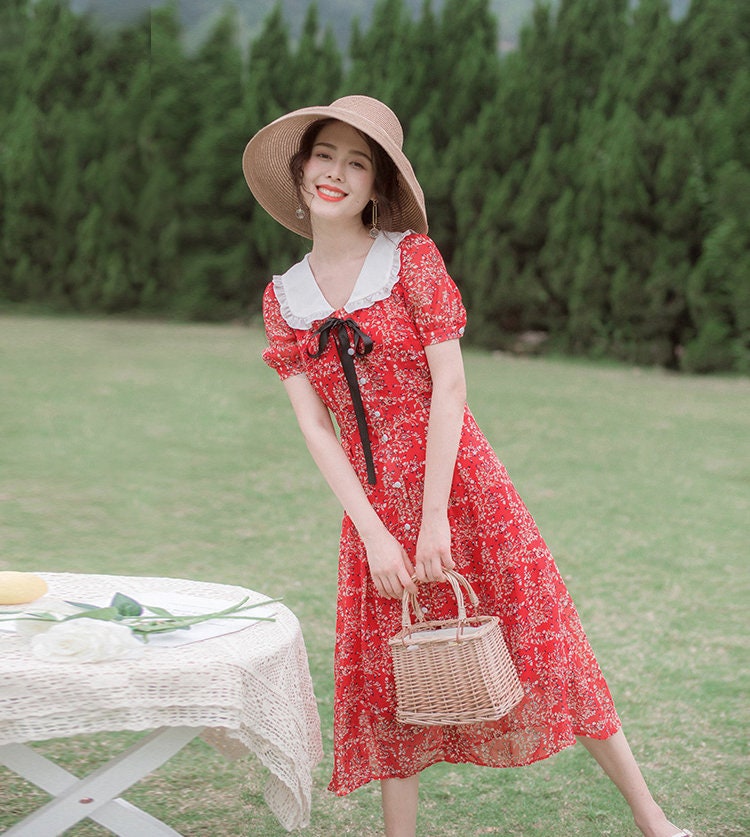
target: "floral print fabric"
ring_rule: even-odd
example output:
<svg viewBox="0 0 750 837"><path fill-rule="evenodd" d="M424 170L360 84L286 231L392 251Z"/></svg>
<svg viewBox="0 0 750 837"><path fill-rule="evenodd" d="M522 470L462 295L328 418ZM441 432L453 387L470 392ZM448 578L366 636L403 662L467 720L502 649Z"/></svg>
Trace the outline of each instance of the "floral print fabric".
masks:
<svg viewBox="0 0 750 837"><path fill-rule="evenodd" d="M621 726L607 686L583 630L574 605L547 546L503 467L466 407L448 511L456 569L468 579L480 598L480 612L499 616L526 694L521 703L500 721L449 727L418 727L395 721L395 692L388 640L400 629L401 603L378 596L370 577L365 549L351 520L344 516L340 545L335 659L334 772L329 789L343 795L374 779L411 776L437 761L465 762L498 767L521 766L546 757L574 743L576 734L606 739ZM431 382L424 346L461 337L467 319L458 290L448 275L436 246L424 235L408 234L394 248L399 270L389 296L350 314L336 311L334 316L351 317L376 344L370 354L355 359L377 475L377 485L369 485L350 394L333 344L317 359L316 320L306 329L293 328L285 321L272 283L264 294L264 317L269 343L263 359L284 378L303 373L335 417L341 432L341 443L380 518L413 560L420 522ZM421 586L420 599L430 619L455 618L455 600L447 583Z"/></svg>

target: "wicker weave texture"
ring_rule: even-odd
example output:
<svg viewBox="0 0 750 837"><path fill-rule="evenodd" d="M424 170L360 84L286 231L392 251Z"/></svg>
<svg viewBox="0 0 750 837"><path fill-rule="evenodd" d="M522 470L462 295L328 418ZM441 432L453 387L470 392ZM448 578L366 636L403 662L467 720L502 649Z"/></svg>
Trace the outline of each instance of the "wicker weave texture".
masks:
<svg viewBox="0 0 750 837"><path fill-rule="evenodd" d="M417 608L418 621L413 625L406 625L390 641L397 695L397 720L402 723L426 726L465 724L499 720L523 699L523 690L516 670L507 648L498 619L494 616L466 617L460 585L471 589L466 581L456 573L450 573L449 578L457 597L459 619L426 622ZM476 607L476 597L472 590L469 595Z"/></svg>

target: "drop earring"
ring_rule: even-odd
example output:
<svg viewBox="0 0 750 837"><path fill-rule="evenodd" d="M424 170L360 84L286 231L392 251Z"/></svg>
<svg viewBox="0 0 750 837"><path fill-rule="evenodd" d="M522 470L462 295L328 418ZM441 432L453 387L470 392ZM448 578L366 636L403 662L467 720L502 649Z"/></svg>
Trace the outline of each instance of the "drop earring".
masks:
<svg viewBox="0 0 750 837"><path fill-rule="evenodd" d="M298 205L298 206L295 212L295 215L297 219L302 220L305 218L305 214L304 210L301 205Z"/></svg>
<svg viewBox="0 0 750 837"><path fill-rule="evenodd" d="M377 199L372 199L372 216L371 227L369 231L369 234L372 239L376 239L379 235L380 231L378 227L378 214L377 205L378 207Z"/></svg>

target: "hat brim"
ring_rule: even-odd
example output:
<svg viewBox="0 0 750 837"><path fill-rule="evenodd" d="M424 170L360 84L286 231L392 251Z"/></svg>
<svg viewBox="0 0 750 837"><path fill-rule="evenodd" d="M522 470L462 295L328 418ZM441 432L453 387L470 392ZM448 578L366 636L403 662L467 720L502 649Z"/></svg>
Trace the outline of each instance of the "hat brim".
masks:
<svg viewBox="0 0 750 837"><path fill-rule="evenodd" d="M333 118L350 125L380 144L398 170L398 202L387 211L380 207L380 224L384 229L403 232L410 230L426 234L428 229L423 193L409 161L397 143L378 125L365 116L335 105L304 108L283 116L268 125L253 136L244 150L242 162L244 176L251 191L263 208L283 226L304 237L312 240L312 231L308 213L300 220L295 213L299 206L298 194L289 169L290 160L299 149L302 136L309 125L320 119Z"/></svg>

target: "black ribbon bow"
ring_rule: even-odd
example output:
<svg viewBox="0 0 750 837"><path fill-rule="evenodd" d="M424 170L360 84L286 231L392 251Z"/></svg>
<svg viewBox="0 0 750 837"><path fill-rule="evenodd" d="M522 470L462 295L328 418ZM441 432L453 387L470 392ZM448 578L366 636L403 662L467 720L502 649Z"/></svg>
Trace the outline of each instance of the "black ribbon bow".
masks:
<svg viewBox="0 0 750 837"><path fill-rule="evenodd" d="M329 340L332 336L344 373L352 400L367 468L368 483L372 485L376 484L375 470L367 424L354 362L354 355L365 356L371 352L374 346L373 340L361 330L358 324L351 318L344 319L329 317L313 332L318 338L318 348L316 352L308 352L312 358L319 358L326 351ZM349 330L352 334L353 340L349 339Z"/></svg>

